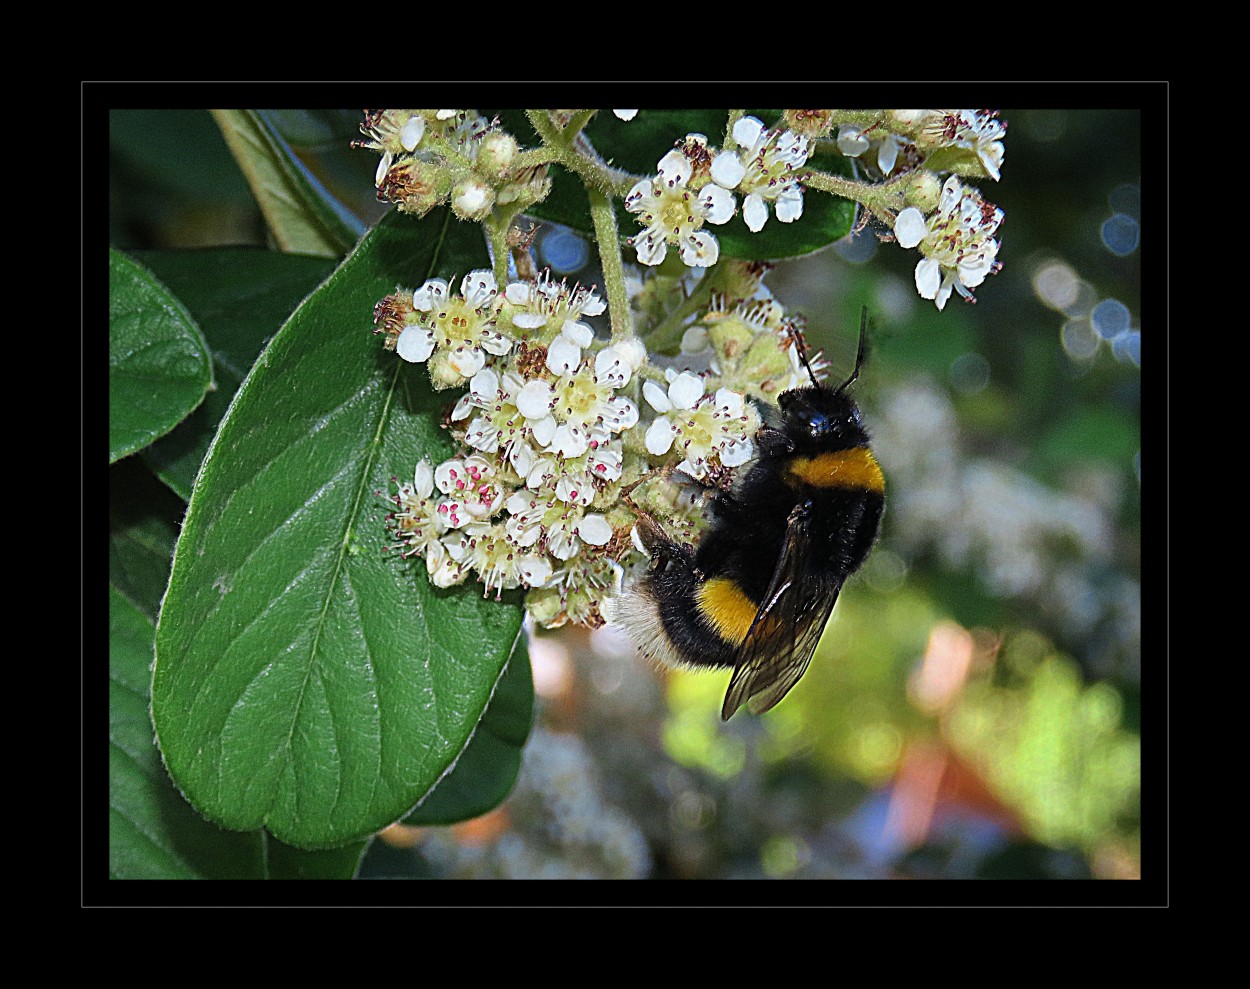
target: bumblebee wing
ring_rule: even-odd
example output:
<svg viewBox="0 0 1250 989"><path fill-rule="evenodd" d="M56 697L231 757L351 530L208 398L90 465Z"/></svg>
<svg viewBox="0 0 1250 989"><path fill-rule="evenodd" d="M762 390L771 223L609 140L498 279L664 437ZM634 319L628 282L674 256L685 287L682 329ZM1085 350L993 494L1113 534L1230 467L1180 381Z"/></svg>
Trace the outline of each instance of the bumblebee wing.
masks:
<svg viewBox="0 0 1250 989"><path fill-rule="evenodd" d="M813 584L806 565L810 548L808 513L796 510L789 519L781 554L767 593L739 650L739 654L722 708L722 719L726 720L745 702L752 713L763 713L778 703L800 679L808 667L840 592L841 583Z"/></svg>

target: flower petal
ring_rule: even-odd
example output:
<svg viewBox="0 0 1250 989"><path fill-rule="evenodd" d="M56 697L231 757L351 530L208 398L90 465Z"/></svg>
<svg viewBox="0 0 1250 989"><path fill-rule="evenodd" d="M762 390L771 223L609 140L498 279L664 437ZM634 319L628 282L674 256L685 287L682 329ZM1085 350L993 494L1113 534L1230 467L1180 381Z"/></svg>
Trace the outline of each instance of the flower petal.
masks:
<svg viewBox="0 0 1250 989"><path fill-rule="evenodd" d="M448 363L450 367L463 377L470 378L483 368L485 361L485 355L482 350L475 347L460 347L448 354Z"/></svg>
<svg viewBox="0 0 1250 989"><path fill-rule="evenodd" d="M412 115L405 123L400 132L400 141L405 150L409 152L414 151L419 144L424 134L425 128L425 120L419 115Z"/></svg>
<svg viewBox="0 0 1250 989"><path fill-rule="evenodd" d="M497 293L497 285L493 272L487 269L477 269L465 275L461 284L461 295L476 308L483 306L492 301Z"/></svg>
<svg viewBox="0 0 1250 989"><path fill-rule="evenodd" d="M528 556L519 561L518 570L525 585L529 587L537 587L546 583L550 578L553 572L552 566L545 556Z"/></svg>
<svg viewBox="0 0 1250 989"><path fill-rule="evenodd" d="M736 199L730 191L714 183L710 183L700 191L700 201L706 212L705 220L714 224L723 224L733 217L736 206Z"/></svg>
<svg viewBox="0 0 1250 989"><path fill-rule="evenodd" d="M588 449L589 441L585 431L573 424L566 423L558 425L550 443L550 449L567 459L579 457Z"/></svg>
<svg viewBox="0 0 1250 989"><path fill-rule="evenodd" d="M668 396L674 406L680 409L691 409L704 394L704 387L702 379L689 372L682 372L671 384L668 391Z"/></svg>
<svg viewBox="0 0 1250 989"><path fill-rule="evenodd" d="M692 174L692 165L688 158L678 149L674 149L666 154L658 163L657 171L661 180L670 186L675 185L685 186Z"/></svg>
<svg viewBox="0 0 1250 989"><path fill-rule="evenodd" d="M928 228L922 212L917 207L907 207L899 213L896 219L894 231L895 237L900 246L910 249L915 247L921 242L928 232ZM931 294L925 297L932 298Z"/></svg>
<svg viewBox="0 0 1250 989"><path fill-rule="evenodd" d="M553 373L557 375L567 375L575 371L581 361L581 348L566 336L558 336L549 346L546 358L546 366Z"/></svg>
<svg viewBox="0 0 1250 989"><path fill-rule="evenodd" d="M749 149L757 142L764 129L762 121L752 116L745 116L740 118L735 122L732 132L734 140L737 144Z"/></svg>
<svg viewBox="0 0 1250 989"><path fill-rule="evenodd" d="M715 264L719 256L719 244L713 235L703 230L690 235L681 246L680 252L683 263L690 267L709 267Z"/></svg>
<svg viewBox="0 0 1250 989"><path fill-rule="evenodd" d="M586 543L597 546L604 545L611 539L613 532L612 528L604 516L594 513L585 515L576 527L577 534Z"/></svg>
<svg viewBox="0 0 1250 989"><path fill-rule="evenodd" d="M751 459L753 452L753 443L749 440L735 440L730 441L720 448L719 454L722 464L728 467L736 467L744 464Z"/></svg>
<svg viewBox="0 0 1250 989"><path fill-rule="evenodd" d="M753 192L745 198L743 208L743 216L747 226L753 232L759 232L764 226L768 218L768 210L761 196Z"/></svg>
<svg viewBox="0 0 1250 989"><path fill-rule="evenodd" d="M594 338L594 331L588 324L572 320L565 320L561 329L561 334L583 349L590 346Z"/></svg>
<svg viewBox="0 0 1250 989"><path fill-rule="evenodd" d="M531 435L539 448L544 450L549 448L557 427L556 419L549 414L539 419L529 423Z"/></svg>
<svg viewBox="0 0 1250 989"><path fill-rule="evenodd" d="M648 380L643 382L643 397L654 410L663 413L669 411L674 407L666 391L653 381Z"/></svg>
<svg viewBox="0 0 1250 989"><path fill-rule="evenodd" d="M654 455L664 455L671 449L675 434L671 423L667 416L660 415L651 425L645 435L645 445L648 452Z"/></svg>
<svg viewBox="0 0 1250 989"><path fill-rule="evenodd" d="M915 284L920 297L928 299L935 299L941 283L941 271L940 264L933 258L923 258L917 265L915 271Z"/></svg>
<svg viewBox="0 0 1250 989"><path fill-rule="evenodd" d="M795 183L783 189L778 195L774 204L776 215L779 221L786 223L792 222L801 217L803 210L803 194L802 187Z"/></svg>
<svg viewBox="0 0 1250 989"><path fill-rule="evenodd" d="M539 420L548 415L554 402L554 392L550 384L544 380L538 379L528 382L518 393L516 399L517 409L526 419Z"/></svg>
<svg viewBox="0 0 1250 989"><path fill-rule="evenodd" d="M489 353L496 356L501 356L511 351L512 343L506 336L494 331L487 330L482 333L480 341L480 346Z"/></svg>
<svg viewBox="0 0 1250 989"><path fill-rule="evenodd" d="M730 151L723 151L713 159L710 172L713 182L726 189L734 189L746 174L746 170L736 152Z"/></svg>
<svg viewBox="0 0 1250 989"><path fill-rule="evenodd" d="M422 459L416 466L414 478L414 487L418 497L427 498L432 494L434 477L430 460Z"/></svg>
<svg viewBox="0 0 1250 989"><path fill-rule="evenodd" d="M639 263L651 266L658 265L662 263L667 254L667 242L661 237L656 237L648 233L636 236L633 241Z"/></svg>
<svg viewBox="0 0 1250 989"><path fill-rule="evenodd" d="M417 363L426 361L433 352L435 345L434 336L431 331L423 327L413 325L406 327L400 334L396 344L396 351L401 358L409 362Z"/></svg>
<svg viewBox="0 0 1250 989"><path fill-rule="evenodd" d="M439 305L448 297L448 283L442 279L428 279L421 287L414 292L413 301L415 308L427 312Z"/></svg>

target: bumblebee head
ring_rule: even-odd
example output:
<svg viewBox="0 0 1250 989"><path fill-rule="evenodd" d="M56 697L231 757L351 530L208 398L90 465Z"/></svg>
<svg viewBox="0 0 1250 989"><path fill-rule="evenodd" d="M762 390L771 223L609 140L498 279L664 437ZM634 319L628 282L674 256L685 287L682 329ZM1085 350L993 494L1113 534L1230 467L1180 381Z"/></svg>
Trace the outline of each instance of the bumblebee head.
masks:
<svg viewBox="0 0 1250 989"><path fill-rule="evenodd" d="M862 444L867 440L859 409L841 388L835 390L817 385L788 391L778 397L783 416L783 429L794 445L801 449L840 448Z"/></svg>
<svg viewBox="0 0 1250 989"><path fill-rule="evenodd" d="M867 317L866 307L862 312L858 350L854 368L849 378L836 388L830 388L819 383L812 372L804 353L800 352L800 358L814 384L782 393L777 399L783 415L784 429L793 443L801 447L841 448L867 442L867 437L858 407L846 393L850 385L857 379L864 359Z"/></svg>

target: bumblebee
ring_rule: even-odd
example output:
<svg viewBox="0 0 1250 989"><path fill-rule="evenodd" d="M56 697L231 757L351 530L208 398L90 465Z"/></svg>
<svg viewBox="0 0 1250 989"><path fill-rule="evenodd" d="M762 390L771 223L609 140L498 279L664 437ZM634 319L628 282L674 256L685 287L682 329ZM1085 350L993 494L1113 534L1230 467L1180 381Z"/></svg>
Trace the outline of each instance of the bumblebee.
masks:
<svg viewBox="0 0 1250 989"><path fill-rule="evenodd" d="M710 492L709 526L693 547L671 540L652 517L641 513L635 530L650 559L649 567L621 603L620 616L644 654L671 665L733 669L721 713L726 721L745 703L752 713L763 713L777 704L805 674L846 579L862 565L874 545L884 509L884 480L857 407L846 391L859 375L864 355L866 319L862 321L855 367L849 378L835 389L818 384L800 349L799 353L813 384L780 394L778 413L755 434L756 458L737 483L727 490Z"/></svg>

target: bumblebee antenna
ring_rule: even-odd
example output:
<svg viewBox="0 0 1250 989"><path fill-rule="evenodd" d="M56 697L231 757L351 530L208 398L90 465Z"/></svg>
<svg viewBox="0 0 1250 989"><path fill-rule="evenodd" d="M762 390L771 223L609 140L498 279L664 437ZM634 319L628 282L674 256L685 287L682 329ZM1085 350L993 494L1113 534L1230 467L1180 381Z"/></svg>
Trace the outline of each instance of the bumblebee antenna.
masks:
<svg viewBox="0 0 1250 989"><path fill-rule="evenodd" d="M807 348L804 336L798 325L790 323L785 329L800 362L809 375L809 379L813 387L820 387L820 383L815 374L807 358Z"/></svg>
<svg viewBox="0 0 1250 989"><path fill-rule="evenodd" d="M857 379L864 359L866 342L866 332L868 321L868 311L865 305L861 312L861 320L859 340L856 362L853 371L850 376L836 391L841 392L847 388Z"/></svg>

